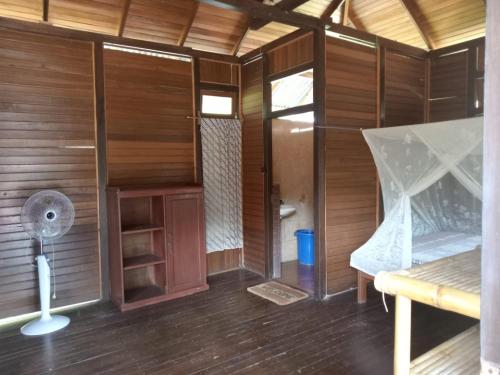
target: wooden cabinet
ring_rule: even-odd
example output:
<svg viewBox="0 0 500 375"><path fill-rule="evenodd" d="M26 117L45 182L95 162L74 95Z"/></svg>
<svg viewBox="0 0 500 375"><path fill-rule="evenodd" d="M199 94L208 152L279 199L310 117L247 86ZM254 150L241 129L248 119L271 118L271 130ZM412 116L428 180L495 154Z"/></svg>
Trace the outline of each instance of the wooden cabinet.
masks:
<svg viewBox="0 0 500 375"><path fill-rule="evenodd" d="M176 298L208 289L206 278L205 234L203 202L203 191L201 187L189 186L190 187L134 188L108 187L109 256L111 293L112 300L122 311Z"/></svg>
<svg viewBox="0 0 500 375"><path fill-rule="evenodd" d="M189 289L204 283L206 278L206 273L205 254L198 249L205 247L204 230L204 221L198 219L203 216L203 201L200 194L180 194L169 196L166 200L165 211L168 231L167 232L167 259L168 279L169 291L174 292Z"/></svg>

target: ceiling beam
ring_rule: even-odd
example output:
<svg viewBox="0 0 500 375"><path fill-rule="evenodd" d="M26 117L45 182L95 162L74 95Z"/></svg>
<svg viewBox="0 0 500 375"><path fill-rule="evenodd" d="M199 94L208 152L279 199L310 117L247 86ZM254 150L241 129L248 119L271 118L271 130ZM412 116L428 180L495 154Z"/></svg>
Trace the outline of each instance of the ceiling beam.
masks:
<svg viewBox="0 0 500 375"><path fill-rule="evenodd" d="M236 56L239 51L240 48L242 43L250 29L249 28L249 21L248 17L247 17L244 23L243 31L241 35L240 35L231 52L232 56Z"/></svg>
<svg viewBox="0 0 500 375"><path fill-rule="evenodd" d="M351 3L351 7L349 13L349 19L356 29L362 31L367 31L366 28L360 19L355 12Z"/></svg>
<svg viewBox="0 0 500 375"><path fill-rule="evenodd" d="M280 2L273 6L283 11L288 11L293 10L303 4L307 2L309 0L281 0ZM268 21L261 19L252 19L249 25L250 29L255 30L257 30L263 27L269 23Z"/></svg>
<svg viewBox="0 0 500 375"><path fill-rule="evenodd" d="M49 0L44 0L43 3L43 22L48 22L49 12Z"/></svg>
<svg viewBox="0 0 500 375"><path fill-rule="evenodd" d="M415 26L428 49L435 49L436 45L431 38L428 31L424 26L419 23L419 19L423 19L424 18L419 8L414 0L400 0L401 4L408 14L409 17Z"/></svg>
<svg viewBox="0 0 500 375"><path fill-rule="evenodd" d="M197 1L221 8L233 10L245 13L252 19L261 19L270 22L274 21L304 29L324 29L324 22L314 17L291 11L284 11L274 6L265 5L254 0L199 0Z"/></svg>
<svg viewBox="0 0 500 375"><path fill-rule="evenodd" d="M345 0L343 6L342 14L341 23L343 26L346 26L349 18L349 13L351 5L351 4L350 0Z"/></svg>
<svg viewBox="0 0 500 375"><path fill-rule="evenodd" d="M117 36L122 37L123 35L124 30L129 11L131 0L125 0L120 18L120 19Z"/></svg>
<svg viewBox="0 0 500 375"><path fill-rule="evenodd" d="M332 0L324 11L320 18L321 20L325 22L329 20L335 11L341 6L344 1L345 0Z"/></svg>
<svg viewBox="0 0 500 375"><path fill-rule="evenodd" d="M192 12L188 21L184 27L180 36L177 43L179 46L183 46L191 28L197 14L199 6L199 2L194 2L194 3Z"/></svg>

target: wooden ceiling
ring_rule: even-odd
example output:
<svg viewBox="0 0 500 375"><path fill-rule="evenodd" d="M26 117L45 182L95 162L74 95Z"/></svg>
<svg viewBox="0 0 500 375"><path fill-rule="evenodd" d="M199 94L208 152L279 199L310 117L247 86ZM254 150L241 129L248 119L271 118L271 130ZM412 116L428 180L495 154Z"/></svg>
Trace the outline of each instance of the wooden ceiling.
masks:
<svg viewBox="0 0 500 375"><path fill-rule="evenodd" d="M0 16L36 22L47 22L56 26L162 43L190 47L195 49L226 54L241 55L294 31L298 27L252 18L250 13L245 13L245 7L227 6L238 2L182 0L0 0ZM427 49L439 48L484 36L485 26L485 0L337 0L275 0L263 2L284 11L290 11L344 25L414 46ZM259 3L264 0L251 0Z"/></svg>

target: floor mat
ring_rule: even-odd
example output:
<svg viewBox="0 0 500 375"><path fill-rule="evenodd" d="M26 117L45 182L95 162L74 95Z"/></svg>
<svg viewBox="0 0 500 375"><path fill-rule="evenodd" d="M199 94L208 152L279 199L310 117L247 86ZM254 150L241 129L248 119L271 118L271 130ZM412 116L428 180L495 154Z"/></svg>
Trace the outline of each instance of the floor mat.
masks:
<svg viewBox="0 0 500 375"><path fill-rule="evenodd" d="M251 293L275 303L282 306L294 303L301 300L309 297L309 295L302 291L280 283L273 281L267 282L250 287L247 288L247 291Z"/></svg>

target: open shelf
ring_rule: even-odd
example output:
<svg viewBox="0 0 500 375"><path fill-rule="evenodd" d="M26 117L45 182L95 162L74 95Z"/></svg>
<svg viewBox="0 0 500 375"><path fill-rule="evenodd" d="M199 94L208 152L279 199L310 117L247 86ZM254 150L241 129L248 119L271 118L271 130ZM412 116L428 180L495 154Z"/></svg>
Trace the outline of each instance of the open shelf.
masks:
<svg viewBox="0 0 500 375"><path fill-rule="evenodd" d="M125 303L133 303L146 300L165 295L165 290L158 286L152 285L148 285L150 286L139 287L131 289L125 290L124 296L125 298Z"/></svg>
<svg viewBox="0 0 500 375"><path fill-rule="evenodd" d="M479 374L480 370L480 360L479 325L476 325L433 349L412 361L411 364L410 374L428 375L441 374L446 372L448 374Z"/></svg>
<svg viewBox="0 0 500 375"><path fill-rule="evenodd" d="M149 266L157 264L161 264L165 262L165 260L159 256L152 254L146 254L125 258L123 260L123 266L125 270Z"/></svg>
<svg viewBox="0 0 500 375"><path fill-rule="evenodd" d="M164 230L162 225L146 224L144 225L140 225L123 227L122 230L122 234L134 234L151 232Z"/></svg>

